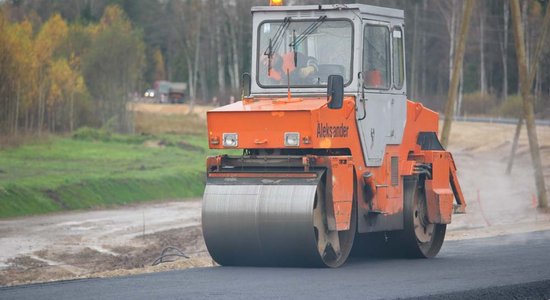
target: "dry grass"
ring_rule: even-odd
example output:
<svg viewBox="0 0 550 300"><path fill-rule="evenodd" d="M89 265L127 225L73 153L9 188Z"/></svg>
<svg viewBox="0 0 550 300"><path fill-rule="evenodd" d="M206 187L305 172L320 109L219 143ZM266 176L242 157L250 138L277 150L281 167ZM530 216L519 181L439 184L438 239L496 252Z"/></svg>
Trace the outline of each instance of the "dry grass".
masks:
<svg viewBox="0 0 550 300"><path fill-rule="evenodd" d="M199 106L195 106L191 114L189 106L184 104L178 105L149 104L137 103L131 103L128 108L134 112L135 120L134 118L135 129L136 133L153 134L157 135L166 133L175 134L183 134L202 135L206 134L206 111L212 107Z"/></svg>
<svg viewBox="0 0 550 300"><path fill-rule="evenodd" d="M33 133L14 135L8 134L10 135L0 135L0 149L16 148L23 145L29 144L40 143L44 144L50 142L51 138L49 133L46 132L40 135Z"/></svg>
<svg viewBox="0 0 550 300"><path fill-rule="evenodd" d="M152 113L166 115L186 115L190 114L199 116L201 118L206 119L206 112L215 107L209 106L204 106L194 105L192 114L190 111L190 106L186 104L161 104L139 103L129 103L127 107L130 111L146 113Z"/></svg>
<svg viewBox="0 0 550 300"><path fill-rule="evenodd" d="M170 114L143 112L137 111L139 112L135 112L134 126L137 133L150 134L156 135L165 133L174 134L181 134L202 135L206 135L206 120L196 115L192 115L186 114L187 115Z"/></svg>

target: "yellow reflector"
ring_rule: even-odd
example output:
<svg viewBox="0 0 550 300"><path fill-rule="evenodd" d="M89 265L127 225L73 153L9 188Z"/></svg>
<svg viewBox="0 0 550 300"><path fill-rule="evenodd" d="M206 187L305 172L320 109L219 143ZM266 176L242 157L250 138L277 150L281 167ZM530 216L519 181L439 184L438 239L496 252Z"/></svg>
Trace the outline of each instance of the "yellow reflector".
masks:
<svg viewBox="0 0 550 300"><path fill-rule="evenodd" d="M283 0L270 0L270 6L282 6L283 4Z"/></svg>

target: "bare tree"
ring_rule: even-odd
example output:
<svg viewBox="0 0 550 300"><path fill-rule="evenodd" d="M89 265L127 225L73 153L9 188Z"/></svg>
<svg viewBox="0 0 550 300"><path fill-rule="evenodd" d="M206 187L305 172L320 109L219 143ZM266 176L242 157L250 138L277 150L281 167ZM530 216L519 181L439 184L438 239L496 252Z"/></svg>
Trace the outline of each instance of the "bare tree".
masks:
<svg viewBox="0 0 550 300"><path fill-rule="evenodd" d="M441 142L445 148L448 144L452 121L454 107L454 103L456 99L459 80L459 75L462 69L462 65L464 56L465 49L473 6L473 0L466 0L464 3L464 12L462 17L460 33L457 48L453 65L454 67L445 110L445 117L443 129L441 137Z"/></svg>
<svg viewBox="0 0 550 300"><path fill-rule="evenodd" d="M478 8L479 22L480 26L479 27L480 37L479 41L480 59L480 91L482 95L487 94L487 83L485 63L485 53L484 49L485 41L485 2L481 1L477 2Z"/></svg>
<svg viewBox="0 0 550 300"><path fill-rule="evenodd" d="M507 60L508 54L508 34L509 12L509 5L505 0L503 3L503 30L502 39L500 43L501 55L503 69L502 90L502 96L503 102L507 102L508 88L508 64Z"/></svg>
<svg viewBox="0 0 550 300"><path fill-rule="evenodd" d="M533 165L538 197L538 208L548 208L548 203L547 194L539 149L539 146L535 124L533 98L531 97L530 92L529 72L527 68L527 61L525 49L523 28L521 20L521 13L519 0L510 0L515 42L516 46L518 70L520 79L521 91L523 101L524 119L525 117L531 156Z"/></svg>
<svg viewBox="0 0 550 300"><path fill-rule="evenodd" d="M547 9L544 18L541 28L542 28L537 45L535 52L535 54L528 72L527 84L530 89L533 84L534 79L538 69L537 65L541 57L548 32L550 29L550 5L547 5ZM518 121L515 131L510 155L509 160L507 165L506 174L511 174L512 169L515 158L519 138L521 131L522 125L524 120L524 116L521 116Z"/></svg>

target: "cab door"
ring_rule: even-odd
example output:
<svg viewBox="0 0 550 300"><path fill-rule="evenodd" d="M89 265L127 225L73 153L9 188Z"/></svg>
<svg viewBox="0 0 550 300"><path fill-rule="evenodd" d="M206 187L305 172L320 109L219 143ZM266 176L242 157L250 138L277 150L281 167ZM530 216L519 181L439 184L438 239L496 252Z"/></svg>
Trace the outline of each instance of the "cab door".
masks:
<svg viewBox="0 0 550 300"><path fill-rule="evenodd" d="M391 22L383 22L366 20L363 30L363 50L362 71L363 89L357 109L357 120L363 151L367 166L373 167L382 165L386 146L388 144L400 144L403 136L403 132L406 120L406 91L404 71L403 33L401 24L395 24Z"/></svg>

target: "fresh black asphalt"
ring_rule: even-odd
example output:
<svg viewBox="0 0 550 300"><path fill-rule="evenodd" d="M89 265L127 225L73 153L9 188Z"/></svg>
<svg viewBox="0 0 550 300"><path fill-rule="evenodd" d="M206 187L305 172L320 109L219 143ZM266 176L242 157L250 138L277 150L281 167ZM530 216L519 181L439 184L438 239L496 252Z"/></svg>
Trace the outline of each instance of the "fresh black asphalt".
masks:
<svg viewBox="0 0 550 300"><path fill-rule="evenodd" d="M446 242L436 259L364 259L354 258L341 268L335 269L273 268L211 267L116 278L90 279L0 288L0 299L206 299L385 299L408 298L451 299L550 299L550 231L537 232L480 239Z"/></svg>

